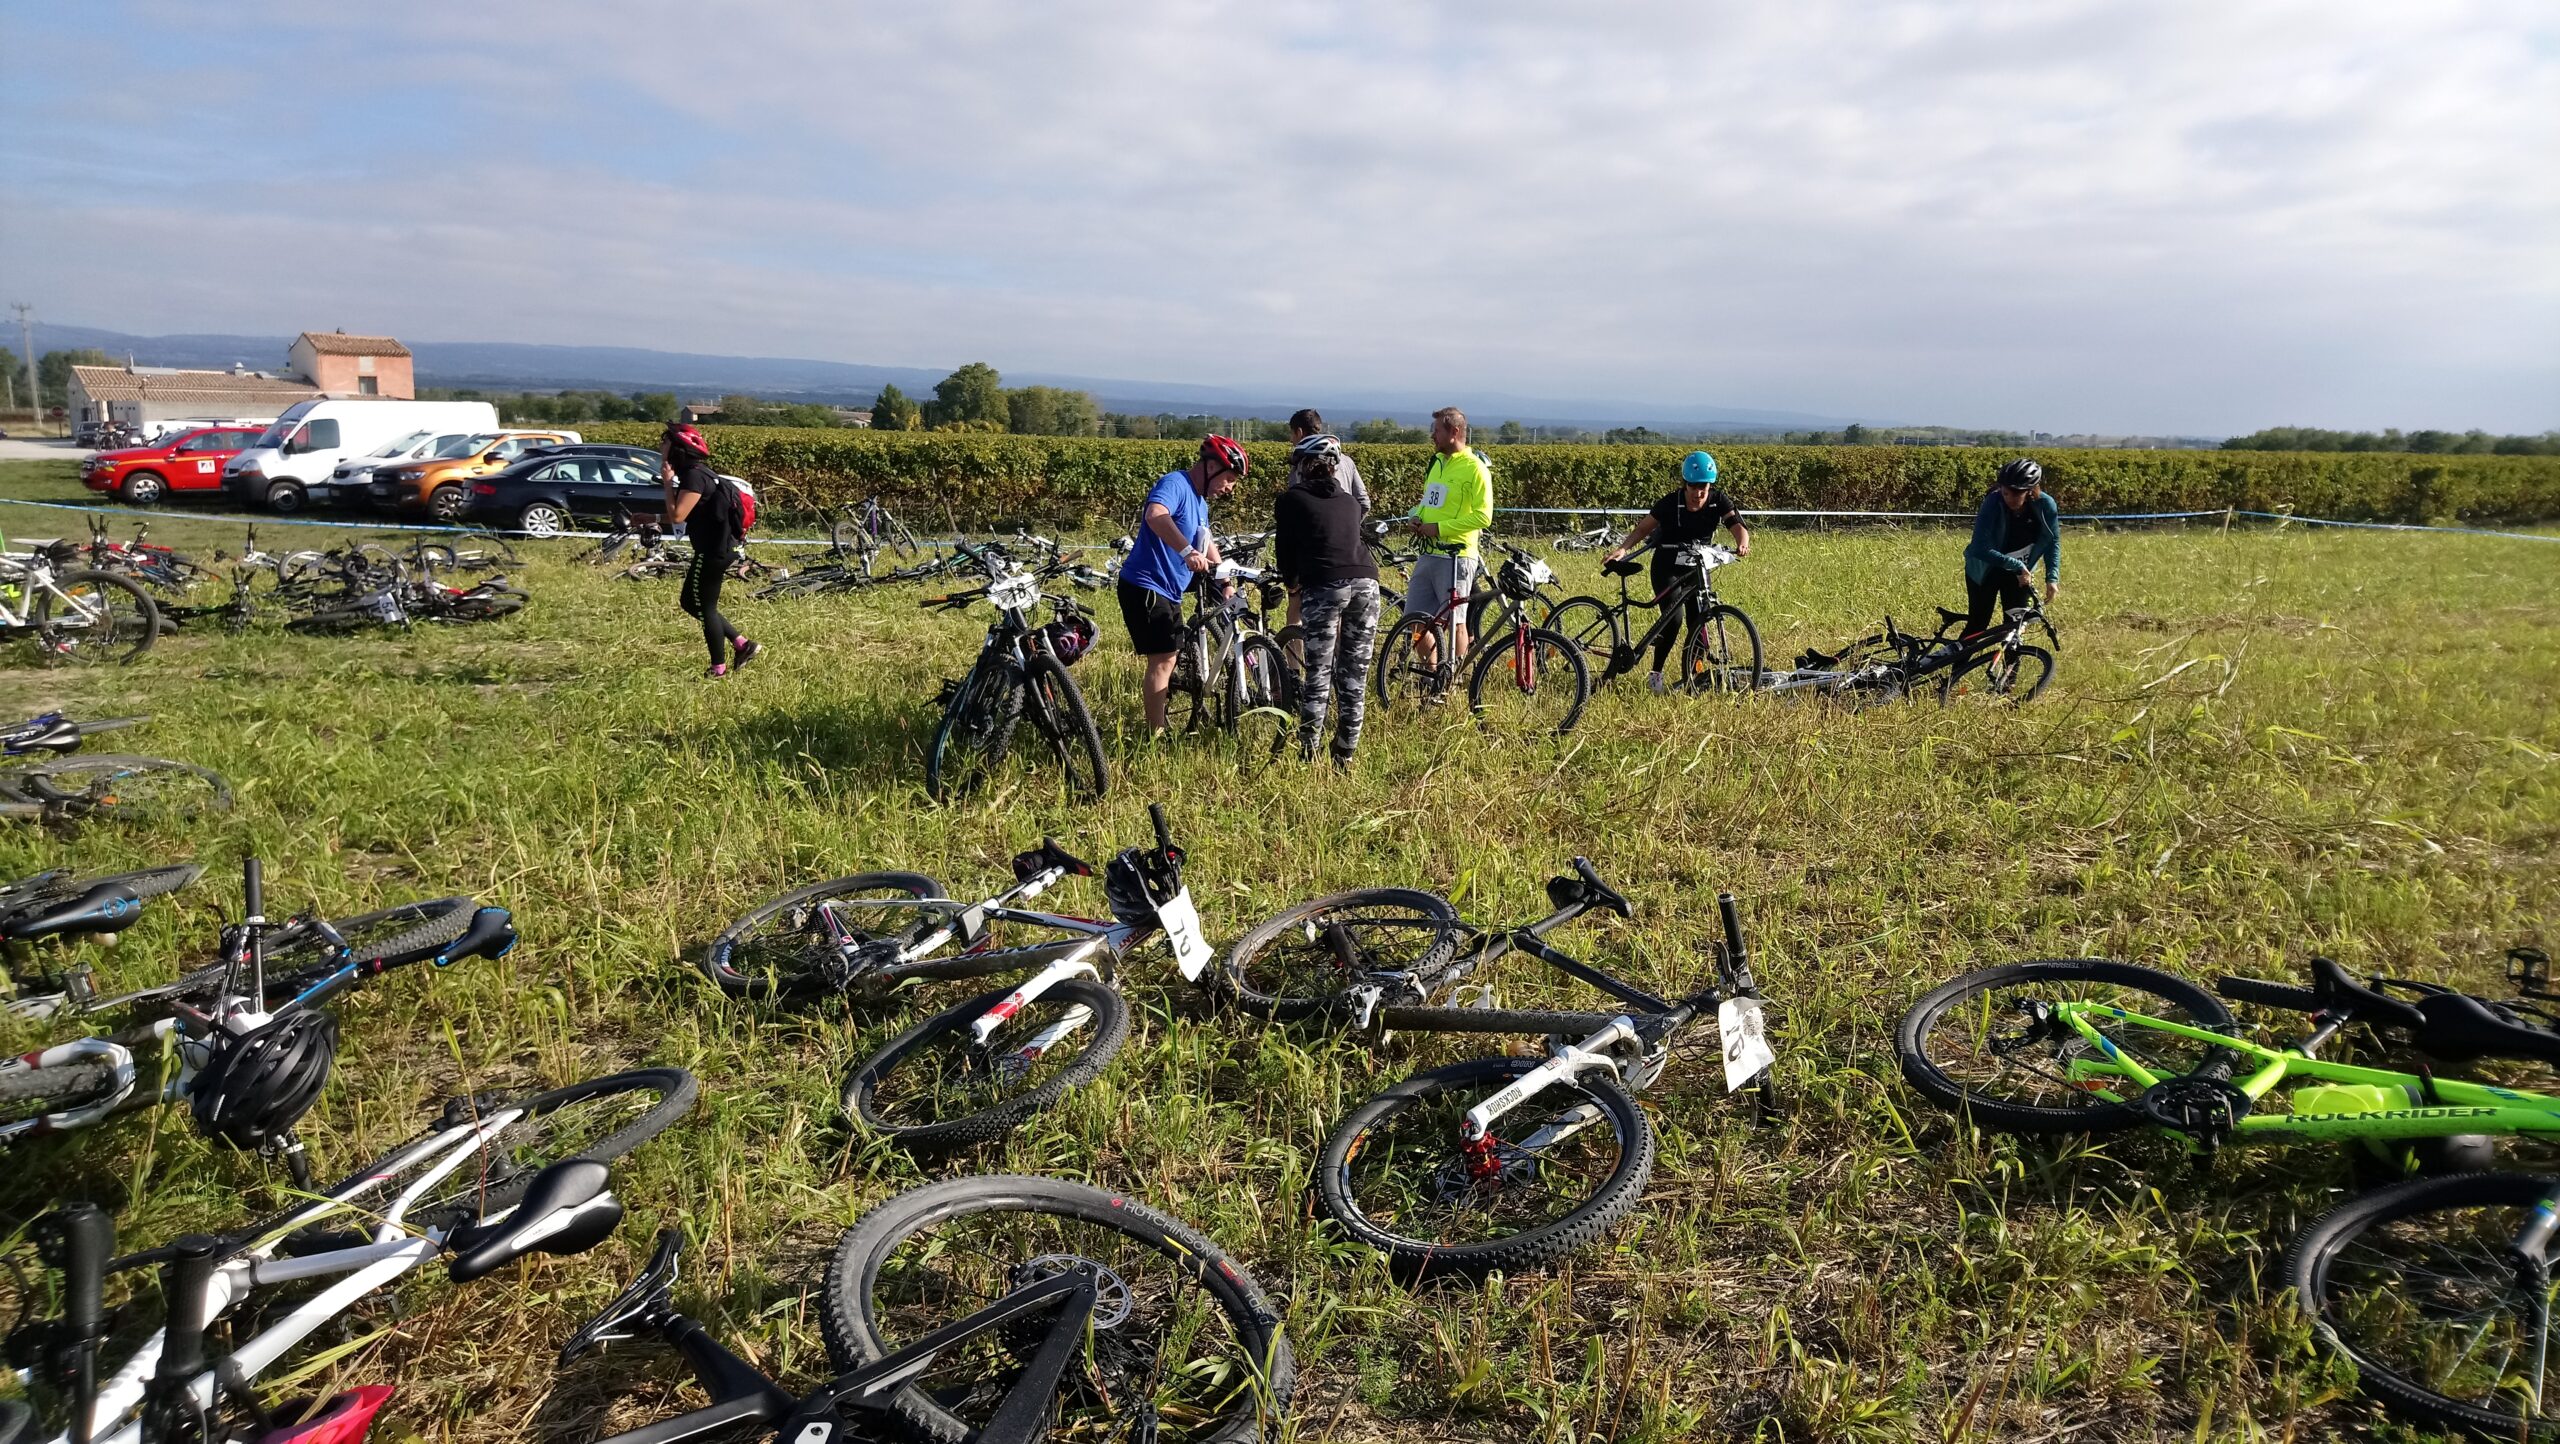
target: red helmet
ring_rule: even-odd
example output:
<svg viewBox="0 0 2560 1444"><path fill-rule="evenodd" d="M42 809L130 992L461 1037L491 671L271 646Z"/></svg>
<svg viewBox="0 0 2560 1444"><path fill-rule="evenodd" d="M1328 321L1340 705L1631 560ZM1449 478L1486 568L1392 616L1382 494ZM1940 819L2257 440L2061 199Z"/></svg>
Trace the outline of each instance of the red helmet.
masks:
<svg viewBox="0 0 2560 1444"><path fill-rule="evenodd" d="M1214 477L1220 470L1232 471L1240 477L1249 474L1250 459L1242 444L1224 435L1211 434L1205 437L1200 446L1199 457L1204 466L1206 476Z"/></svg>
<svg viewBox="0 0 2560 1444"><path fill-rule="evenodd" d="M695 426L688 424L674 424L669 426L666 435L671 455L685 453L708 458L708 443Z"/></svg>

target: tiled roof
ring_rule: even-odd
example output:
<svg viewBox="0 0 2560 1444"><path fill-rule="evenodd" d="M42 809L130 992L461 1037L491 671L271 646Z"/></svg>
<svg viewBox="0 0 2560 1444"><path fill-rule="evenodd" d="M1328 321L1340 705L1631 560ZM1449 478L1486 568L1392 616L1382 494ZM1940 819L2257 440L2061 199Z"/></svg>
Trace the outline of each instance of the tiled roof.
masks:
<svg viewBox="0 0 2560 1444"><path fill-rule="evenodd" d="M193 404L230 402L283 404L320 397L320 390L302 383L220 371L190 371L137 375L115 366L76 365L70 368L85 394L93 400L140 401Z"/></svg>
<svg viewBox="0 0 2560 1444"><path fill-rule="evenodd" d="M309 342L318 354L355 356L408 357L413 353L393 337L352 335L341 332L311 332L305 331L296 340Z"/></svg>

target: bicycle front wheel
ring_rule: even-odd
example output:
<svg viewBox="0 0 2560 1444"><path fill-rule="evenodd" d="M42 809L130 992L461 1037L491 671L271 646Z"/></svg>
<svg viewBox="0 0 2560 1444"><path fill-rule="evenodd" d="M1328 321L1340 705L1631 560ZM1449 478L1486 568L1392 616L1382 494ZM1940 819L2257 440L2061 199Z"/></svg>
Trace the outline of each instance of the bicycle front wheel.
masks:
<svg viewBox="0 0 2560 1444"><path fill-rule="evenodd" d="M927 772L928 793L939 802L973 791L1000 765L1009 750L1024 707L1022 674L1008 664L984 659L964 681L944 713L930 745Z"/></svg>
<svg viewBox="0 0 2560 1444"><path fill-rule="evenodd" d="M763 903L727 927L705 950L700 967L726 994L743 998L807 994L842 985L855 965L841 951L847 943L857 951L883 944L894 949L941 919L939 914L902 904L946 896L941 885L931 877L907 872L878 870L806 885ZM829 913L845 935L842 944L828 924Z"/></svg>
<svg viewBox="0 0 2560 1444"><path fill-rule="evenodd" d="M142 586L128 577L99 571L73 570L57 574L51 588L37 593L30 618L47 661L129 664L151 648L160 630L160 610Z"/></svg>
<svg viewBox="0 0 2560 1444"><path fill-rule="evenodd" d="M1456 910L1439 896L1413 889L1381 888L1345 892L1299 904L1251 928L1204 978L1248 1014L1278 1022L1295 1022L1331 1013L1347 1005L1352 990L1374 975L1389 973L1433 974L1448 966L1456 951L1462 927Z"/></svg>
<svg viewBox="0 0 2560 1444"><path fill-rule="evenodd" d="M610 1075L504 1102L475 1100L454 1105L447 1115L463 1123L513 1110L519 1115L477 1143L458 1168L442 1177L408 1216L413 1227L455 1227L513 1207L544 1167L574 1158L609 1163L667 1130L691 1110L699 1096L699 1083L688 1071L657 1067ZM356 1173L328 1193L338 1193L392 1173L396 1153ZM414 1180L415 1165L405 1171Z"/></svg>
<svg viewBox="0 0 2560 1444"><path fill-rule="evenodd" d="M2288 1249L2280 1271L2323 1342L2354 1360L2360 1385L2380 1395L2387 1406L2422 1423L2507 1439L2560 1437L2560 1400L2555 1400L2554 1295L2549 1270L2518 1258L2515 1243L2556 1187L2549 1176L2497 1173L2425 1179L2394 1185L2350 1200L2313 1221Z"/></svg>
<svg viewBox="0 0 2560 1444"><path fill-rule="evenodd" d="M1633 1210L1651 1171L1656 1146L1650 1125L1624 1088L1601 1074L1552 1084L1501 1115L1481 1141L1469 1143L1460 1131L1467 1114L1544 1062L1538 1058L1480 1059L1416 1075L1357 1107L1328 1138L1315 1173L1319 1207L1351 1237L1386 1254L1399 1276L1523 1270L1548 1266L1591 1244Z"/></svg>
<svg viewBox="0 0 2560 1444"><path fill-rule="evenodd" d="M2050 684L2057 666L2051 652L2041 647L2022 645L2012 648L1986 650L1951 670L1939 687L1939 701L1950 704L1963 695L1978 695L2015 706L2035 699Z"/></svg>
<svg viewBox="0 0 2560 1444"><path fill-rule="evenodd" d="M1739 608L1720 603L1708 608L1706 615L1687 631L1683 645L1683 677L1688 688L1698 691L1750 691L1759 687L1763 673L1761 644L1753 622Z"/></svg>
<svg viewBox="0 0 2560 1444"><path fill-rule="evenodd" d="M1372 689L1381 713L1408 716L1446 701L1455 684L1456 671L1450 656L1450 634L1431 617L1408 616L1398 621L1378 644L1372 672Z"/></svg>
<svg viewBox="0 0 2560 1444"><path fill-rule="evenodd" d="M1098 800L1109 788L1109 771L1098 729L1080 692L1064 665L1042 653L1030 659L1024 709L1066 773L1067 795L1080 800Z"/></svg>
<svg viewBox="0 0 2560 1444"><path fill-rule="evenodd" d="M908 1192L872 1211L843 1236L827 1271L821 1322L830 1357L840 1370L858 1369L1066 1268L1087 1269L1101 1297L1049 1414L1047 1438L1156 1439L1168 1444L1242 1444L1280 1436L1294 1384L1294 1365L1275 1309L1255 1282L1210 1239L1133 1199L1064 1180L995 1175L955 1178ZM950 1444L978 1437L1048 1329L1044 1317L955 1342L890 1402L921 1438Z"/></svg>
<svg viewBox="0 0 2560 1444"><path fill-rule="evenodd" d="M940 1149L985 1142L1001 1137L1103 1071L1126 1043L1130 1030L1129 1008L1116 989L1089 979L1069 977L1004 1017L982 1042L973 1027L1007 1002L1016 990L1010 986L970 999L914 1026L856 1069L844 1089L844 1103L865 1127L911 1149Z"/></svg>
<svg viewBox="0 0 2560 1444"><path fill-rule="evenodd" d="M2159 1079L2194 1074L2228 1078L2237 1053L2134 1022L2145 1017L2212 1032L2235 1031L2234 1017L2217 997L2200 987L2155 969L2102 959L2026 961L1983 969L1953 979L1922 997L1898 1024L1896 1048L1905 1080L1931 1100L1995 1130L2027 1135L2116 1132L2145 1121L2137 1100L2145 1088L2125 1072L2122 1060L2132 1060ZM2104 1044L2092 1042L2065 1020L2064 1009L2073 1006L2103 1016Z"/></svg>
<svg viewBox="0 0 2560 1444"><path fill-rule="evenodd" d="M1479 647L1468 686L1469 705L1478 719L1490 728L1517 735L1564 734L1579 721L1591 688L1582 649L1558 634L1539 628L1516 628Z"/></svg>

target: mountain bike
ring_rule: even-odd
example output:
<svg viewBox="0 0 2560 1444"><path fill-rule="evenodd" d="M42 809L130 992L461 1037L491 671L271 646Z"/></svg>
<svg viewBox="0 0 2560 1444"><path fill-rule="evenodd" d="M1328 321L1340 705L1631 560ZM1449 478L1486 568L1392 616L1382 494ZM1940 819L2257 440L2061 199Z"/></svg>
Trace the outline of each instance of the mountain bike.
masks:
<svg viewBox="0 0 2560 1444"><path fill-rule="evenodd" d="M490 577L467 588L446 587L427 577L413 575L405 562L395 561L388 575L373 580L370 586L286 623L288 630L308 634L341 634L379 627L413 628L418 623L449 625L498 620L517 614L529 603L529 596L502 575Z"/></svg>
<svg viewBox="0 0 2560 1444"><path fill-rule="evenodd" d="M431 582L438 571L485 572L514 570L522 565L522 559L502 532L483 529L471 529L446 542L420 538L413 544L409 557L410 564Z"/></svg>
<svg viewBox="0 0 2560 1444"><path fill-rule="evenodd" d="M83 877L61 868L0 884L0 941L11 945L11 963L22 966L32 961L36 946L47 940L89 937L110 948L139 915L145 901L183 889L201 876L201 865L185 864L110 875ZM25 1018L45 1018L65 1009L86 1009L97 1001L94 972L85 961L57 971L21 971L15 966L0 981L7 995L0 999L0 1014Z"/></svg>
<svg viewBox="0 0 2560 1444"><path fill-rule="evenodd" d="M187 1234L163 1246L115 1258L115 1226L96 1205L77 1204L49 1213L33 1229L40 1258L58 1277L55 1318L20 1320L7 1335L10 1360L24 1369L47 1413L66 1422L53 1444L223 1444L295 1440L310 1444L358 1444L393 1389L375 1385L287 1411L263 1403L256 1382L313 1334L409 1273L441 1257L452 1282L474 1281L531 1252L579 1254L608 1238L623 1215L606 1166L673 1125L693 1107L700 1087L688 1073L670 1067L616 1074L508 1100L494 1094L451 1100L424 1133L289 1210L227 1234ZM106 1279L156 1269L162 1320L101 1380L102 1350L144 1317L140 1299L109 1307ZM295 1303L272 1297L274 1291L323 1281ZM237 1315L223 1347L210 1335L226 1315Z"/></svg>
<svg viewBox="0 0 2560 1444"><path fill-rule="evenodd" d="M1581 966L1545 944L1546 934L1597 909L1631 919L1631 903L1601 878L1587 858L1575 857L1570 875L1556 875L1546 884L1549 914L1522 926L1486 928L1463 922L1449 902L1431 892L1397 887L1356 889L1300 903L1252 927L1233 944L1210 980L1213 988L1247 1014L1274 1022L1343 1021L1363 1030L1440 1029L1461 1012L1480 1024L1490 1014L1526 1022L1507 1031L1544 1032L1545 1013L1507 1014L1492 1006L1493 990L1468 979L1517 951L1569 972Z"/></svg>
<svg viewBox="0 0 2560 1444"><path fill-rule="evenodd" d="M135 726L152 720L146 714L79 722L59 710L45 712L0 732L0 758L12 759L35 754L60 755L78 751L88 736Z"/></svg>
<svg viewBox="0 0 2560 1444"><path fill-rule="evenodd" d="M1249 754L1268 755L1283 745L1294 728L1295 676L1282 646L1265 630L1264 614L1276 605L1285 606L1285 593L1267 572L1224 558L1192 582L1193 613L1183 627L1167 700L1169 726L1185 735L1217 730L1238 737ZM1261 597L1262 607L1253 606L1254 595L1266 591L1282 595ZM1249 729L1272 733L1245 737Z"/></svg>
<svg viewBox="0 0 2560 1444"><path fill-rule="evenodd" d="M425 961L442 967L466 957L502 957L517 940L508 911L457 897L389 909L336 924L307 914L278 925L264 918L262 868L255 858L243 862L245 918L222 932L222 963L169 985L85 1006L148 1001L167 1008L168 1015L118 1034L74 1040L0 1062L0 1145L89 1127L119 1112L190 1098L201 1076L259 1038L384 971ZM242 1126L196 1112L198 1126L220 1140L283 1157L298 1186L309 1186L309 1164L291 1126L316 1098L335 1050L335 1024L323 1015L310 1045L319 1059L302 1097L276 1100L268 1114ZM60 931L94 931L98 922L129 917L132 902L100 889L55 919ZM161 1076L157 1087L138 1086L146 1062ZM216 975L209 995L202 990L207 972Z"/></svg>
<svg viewBox="0 0 2560 1444"><path fill-rule="evenodd" d="M1617 579L1620 598L1614 606L1594 596L1573 596L1557 604L1545 615L1545 628L1566 637L1600 665L1594 688L1634 671L1676 629L1681 637L1681 686L1694 691L1747 690L1757 686L1762 672L1761 646L1755 625L1741 609L1716 598L1713 571L1740 559L1737 553L1708 544L1677 547L1672 554L1679 571L1667 588L1649 601L1635 601L1628 592L1629 579L1647 570L1632 558L1606 563L1603 570ZM1641 637L1630 640L1633 612L1653 608L1659 613ZM1696 626L1688 625L1691 611L1700 613Z"/></svg>
<svg viewBox="0 0 2560 1444"><path fill-rule="evenodd" d="M218 773L184 762L148 756L80 752L17 762L0 773L0 816L24 817L63 826L99 819L145 825L175 823L206 813L228 811L234 802L230 787Z"/></svg>
<svg viewBox="0 0 2560 1444"><path fill-rule="evenodd" d="M150 594L129 576L68 566L78 550L60 541L26 542L31 550L0 555L0 638L30 639L42 660L52 662L129 664L150 650L161 631L160 611Z"/></svg>
<svg viewBox="0 0 2560 1444"><path fill-rule="evenodd" d="M1109 922L1015 908L1059 877L1096 872L1049 841L1014 860L1017 886L1007 894L966 908L943 900L821 906L835 956L857 966L867 957L883 972L903 967L913 976L951 976L918 965L941 948L957 942L973 975L1038 966L1029 980L966 1000L914 1025L852 1070L843 1093L846 1108L872 1133L911 1148L943 1148L997 1139L1103 1071L1128 1040L1130 1011L1115 986L1118 963L1160 929L1167 933L1185 979L1196 982L1211 959L1161 806L1150 805L1155 847L1124 849L1104 867ZM1000 947L988 931L1005 924L1014 932Z"/></svg>
<svg viewBox="0 0 2560 1444"><path fill-rule="evenodd" d="M983 599L998 610L969 672L956 683L946 683L938 699L943 712L928 747L926 782L929 795L942 802L979 790L1020 757L1013 744L1025 721L1062 767L1069 796L1097 799L1108 789L1109 773L1097 727L1067 668L1099 635L1090 613L1068 596L1047 594L1055 619L1044 626L1033 623L1032 610L1045 598L1038 573L961 543L957 552L986 571L987 585L923 601L925 609L959 611Z"/></svg>
<svg viewBox="0 0 2560 1444"><path fill-rule="evenodd" d="M825 561L846 565L869 577L876 569L879 557L885 552L902 565L911 565L924 559L930 549L907 525L888 511L876 494L837 515L829 525L828 552L806 554L804 561Z"/></svg>
<svg viewBox="0 0 2560 1444"><path fill-rule="evenodd" d="M1586 552L1606 549L1614 542L1618 530L1606 521L1587 530L1566 532L1549 541L1550 550L1560 552Z"/></svg>
<svg viewBox="0 0 2560 1444"><path fill-rule="evenodd" d="M635 552L643 557L667 551L667 534L658 521L639 519L625 504L617 502L614 507L612 528L596 542L578 552L572 560L589 565L623 564L626 552Z"/></svg>
<svg viewBox="0 0 2560 1444"><path fill-rule="evenodd" d="M1651 1174L1657 1148L1652 1124L1634 1100L1661 1077L1679 1037L1704 1016L1716 1018L1728 1093L1754 1087L1763 1118L1776 1111L1765 1018L1744 945L1736 902L1730 893L1718 895L1724 938L1713 950L1717 978L1677 1003L1562 955L1538 955L1627 1005L1622 1013L1561 1013L1514 1020L1487 1009L1453 1008L1439 1031L1547 1034L1545 1058L1480 1058L1414 1075L1354 1108L1327 1138L1314 1175L1318 1207L1352 1238L1387 1255L1391 1269L1402 1277L1544 1268L1589 1245L1633 1211Z"/></svg>
<svg viewBox="0 0 2560 1444"><path fill-rule="evenodd" d="M2355 1363L2358 1384L2412 1422L2492 1439L2560 1438L2560 1399L2554 1399L2553 1236L2560 1219L2560 1178L2542 1174L2470 1173L2405 1181L2350 1199L2312 1221L2288 1247L2276 1279L2292 1292L2319 1340Z"/></svg>
<svg viewBox="0 0 2560 1444"><path fill-rule="evenodd" d="M2040 606L2030 606L1977 633L1953 633L1970 620L1965 614L1938 607L1939 628L1927 638L1899 631L1889 615L1881 632L1858 639L1832 654L1810 649L1801 654L1794 669L1768 672L1762 686L1776 692L1807 691L1861 705L1902 699L1933 689L1942 705L1974 691L2014 706L2038 697L2055 675L2055 651L2022 641L2029 626L2042 627L2053 650L2059 647L2058 634Z"/></svg>
<svg viewBox="0 0 2560 1444"><path fill-rule="evenodd" d="M2469 1064L2494 1059L2560 1065L2560 1034L2522 1020L2534 1003L2501 1004L2432 984L2379 977L2360 983L2335 961L2314 957L2308 987L2226 976L2210 992L2174 975L2138 965L2095 959L2029 961L1981 969L1945 983L1915 1003L1897 1028L1896 1049L1905 1079L1924 1096L1990 1130L2024 1136L2113 1133L2148 1127L2174 1136L2202 1157L2231 1142L2350 1142L2418 1164L2474 1152L2446 1140L2560 1135L2560 1096L2320 1058L2318 1050L2356 1024L2402 1041L2437 1062ZM2243 1037L2223 999L2312 1016L2308 1032L2290 1047L2270 1047ZM2548 996L2547 958L2519 949L2508 962L2527 999Z"/></svg>
<svg viewBox="0 0 2560 1444"><path fill-rule="evenodd" d="M1475 651L1465 657L1456 652L1453 620L1469 600L1452 593L1432 616L1406 615L1380 641L1372 681L1381 708L1391 712L1439 705L1452 694L1461 666L1467 667L1467 703L1480 722L1507 732L1569 732L1581 716L1591 685L1581 649L1557 632L1531 625L1529 609L1557 579L1546 563L1516 546L1490 543L1507 556L1494 578L1493 600L1471 625Z"/></svg>
<svg viewBox="0 0 2560 1444"><path fill-rule="evenodd" d="M80 558L92 570L113 572L133 578L159 597L167 597L173 605L207 602L221 587L221 578L217 572L163 545L148 543L149 522L140 522L130 543L111 538L106 520L94 516L87 519L90 539Z"/></svg>
<svg viewBox="0 0 2560 1444"><path fill-rule="evenodd" d="M1127 1196L1057 1179L1000 1175L952 1178L907 1192L873 1209L840 1238L825 1274L817 1311L835 1378L797 1399L673 1307L683 1234L665 1229L644 1272L561 1349L562 1368L609 1342L654 1335L677 1349L712 1403L604 1441L599 1444L668 1444L737 1434L747 1424L782 1444L909 1436L946 1444L1029 1444L1056 1439L1241 1444L1280 1437L1294 1388L1294 1364L1276 1312L1257 1284L1207 1237Z"/></svg>

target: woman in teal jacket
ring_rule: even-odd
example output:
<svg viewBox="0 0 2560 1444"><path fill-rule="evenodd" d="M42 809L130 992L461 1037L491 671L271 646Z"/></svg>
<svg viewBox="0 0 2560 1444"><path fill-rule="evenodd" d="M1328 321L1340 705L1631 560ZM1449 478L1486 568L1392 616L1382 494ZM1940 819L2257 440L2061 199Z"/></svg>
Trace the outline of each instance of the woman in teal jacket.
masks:
<svg viewBox="0 0 2560 1444"><path fill-rule="evenodd" d="M2059 506L2041 487L2042 469L2034 460L2017 459L2001 468L1996 486L1983 499L1966 552L1967 636L1988 627L1995 599L2005 613L2034 605L2035 597L2030 581L2033 565L2040 559L2045 567L2045 599L2049 602L2058 594Z"/></svg>

